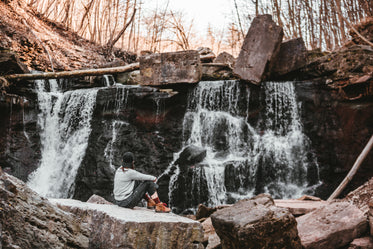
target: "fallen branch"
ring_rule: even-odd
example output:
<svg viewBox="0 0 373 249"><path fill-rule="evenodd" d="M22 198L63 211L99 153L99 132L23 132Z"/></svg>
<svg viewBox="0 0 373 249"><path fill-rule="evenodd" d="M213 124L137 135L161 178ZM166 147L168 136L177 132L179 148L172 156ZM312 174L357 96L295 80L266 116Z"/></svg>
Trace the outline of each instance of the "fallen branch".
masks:
<svg viewBox="0 0 373 249"><path fill-rule="evenodd" d="M370 139L357 159L348 174L344 179L342 182L338 187L332 194L328 199L328 201L330 201L334 199L339 196L339 195L343 190L345 187L351 180L369 152L372 149L373 145L373 134Z"/></svg>
<svg viewBox="0 0 373 249"><path fill-rule="evenodd" d="M66 78L76 77L89 76L95 76L100 75L120 73L132 71L139 69L139 63L133 63L125 66L117 67L106 68L94 69L78 70L72 71L50 72L34 74L15 74L3 76L8 80L19 80L24 79L22 80L41 79Z"/></svg>

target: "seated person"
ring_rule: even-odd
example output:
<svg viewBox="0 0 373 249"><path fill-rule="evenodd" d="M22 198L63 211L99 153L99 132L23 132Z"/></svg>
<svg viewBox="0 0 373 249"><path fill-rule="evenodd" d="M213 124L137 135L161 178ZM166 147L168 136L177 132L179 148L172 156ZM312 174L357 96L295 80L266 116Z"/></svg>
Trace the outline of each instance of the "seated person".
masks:
<svg viewBox="0 0 373 249"><path fill-rule="evenodd" d="M134 169L134 155L130 152L126 152L123 156L123 164L116 170L114 178L114 189L113 191L116 205L127 208L132 208L136 206L143 198L147 200L147 208L154 208L156 212L167 213L171 211L165 204L160 201L158 195L156 191L158 187L156 183L156 177L151 175L143 174L135 170Z"/></svg>

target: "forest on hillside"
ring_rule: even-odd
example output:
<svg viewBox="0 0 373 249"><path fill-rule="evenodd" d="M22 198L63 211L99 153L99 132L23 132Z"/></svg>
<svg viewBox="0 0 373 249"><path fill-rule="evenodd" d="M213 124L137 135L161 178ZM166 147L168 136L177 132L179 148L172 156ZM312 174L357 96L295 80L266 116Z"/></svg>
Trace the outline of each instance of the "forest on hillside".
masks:
<svg viewBox="0 0 373 249"><path fill-rule="evenodd" d="M351 25L373 15L373 5L370 0L234 0L230 0L232 8L229 25L218 29L211 26L203 37L195 31L193 20L188 20L183 12L176 12L169 8L169 0L165 4L152 9L146 8L146 2L141 0L26 0L27 4L40 15L53 21L59 22L68 29L76 32L83 37L91 41L107 47L109 51L114 47L134 52L145 50L157 52L194 49L200 46L209 46L216 54L224 50L236 56L240 49L245 35L254 17L260 14L271 14L275 20L284 30L284 39L302 37L309 49L321 48L325 50L332 50L344 44L349 38Z"/></svg>

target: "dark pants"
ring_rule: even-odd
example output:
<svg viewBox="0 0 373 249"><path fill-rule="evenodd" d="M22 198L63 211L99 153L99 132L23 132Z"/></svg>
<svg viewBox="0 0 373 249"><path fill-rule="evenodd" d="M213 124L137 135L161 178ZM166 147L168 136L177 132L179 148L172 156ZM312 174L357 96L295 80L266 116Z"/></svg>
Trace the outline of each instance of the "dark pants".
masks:
<svg viewBox="0 0 373 249"><path fill-rule="evenodd" d="M135 184L133 192L129 197L121 201L115 201L117 205L123 207L128 208L132 208L136 206L144 197L147 192L150 196L154 194L158 188L157 184L151 181L136 181Z"/></svg>

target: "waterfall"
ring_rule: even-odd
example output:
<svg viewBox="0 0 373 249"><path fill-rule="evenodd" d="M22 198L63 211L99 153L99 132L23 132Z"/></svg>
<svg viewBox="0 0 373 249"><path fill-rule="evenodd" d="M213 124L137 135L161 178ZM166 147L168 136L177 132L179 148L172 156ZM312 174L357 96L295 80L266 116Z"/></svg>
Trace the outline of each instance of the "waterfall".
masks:
<svg viewBox="0 0 373 249"><path fill-rule="evenodd" d="M313 190L308 180L310 173L318 170L317 162L312 152L310 141L303 131L299 113L300 106L297 101L293 82L267 82L263 84L264 104L258 123L254 126L248 123L250 89L235 81L217 81L213 82L200 82L188 98L189 103L183 122L183 132L184 148L190 145L194 145L206 149L206 157L202 162L188 169L183 174L178 166L171 178L169 187L170 193L170 202L172 206L178 206L174 196L186 196L201 200L207 205L214 206L226 203L233 203L240 199L250 197L256 194L265 192L269 193L275 198L289 198L298 197L303 193L308 193ZM193 209L197 201L191 201L189 208L184 205L182 209L186 208ZM176 183L186 177L192 177L188 180L184 180L186 186ZM318 178L318 172L311 177ZM192 197L186 192L193 191Z"/></svg>
<svg viewBox="0 0 373 249"><path fill-rule="evenodd" d="M42 196L58 198L65 198L70 197L73 192L73 186L78 169L83 159L88 144L88 140L91 130L90 124L96 100L97 93L98 89L88 89L63 92L60 90L56 80L37 80L35 83L38 96L38 103L40 111L38 118L38 124L40 128L41 152L40 166L29 177L28 185Z"/></svg>
<svg viewBox="0 0 373 249"><path fill-rule="evenodd" d="M112 130L111 134L111 138L109 142L107 144L104 151L104 155L109 164L109 165L113 170L117 169L113 162L114 161L115 153L118 150L116 149L120 146L116 146L116 143L118 138L118 134L123 125L128 125L130 124L126 122L119 119L119 114L121 110L126 108L128 103L128 97L130 88L134 88L132 87L128 87L121 85L117 84L119 85L115 85L116 91L116 97L115 97L113 110L115 116L110 125Z"/></svg>

